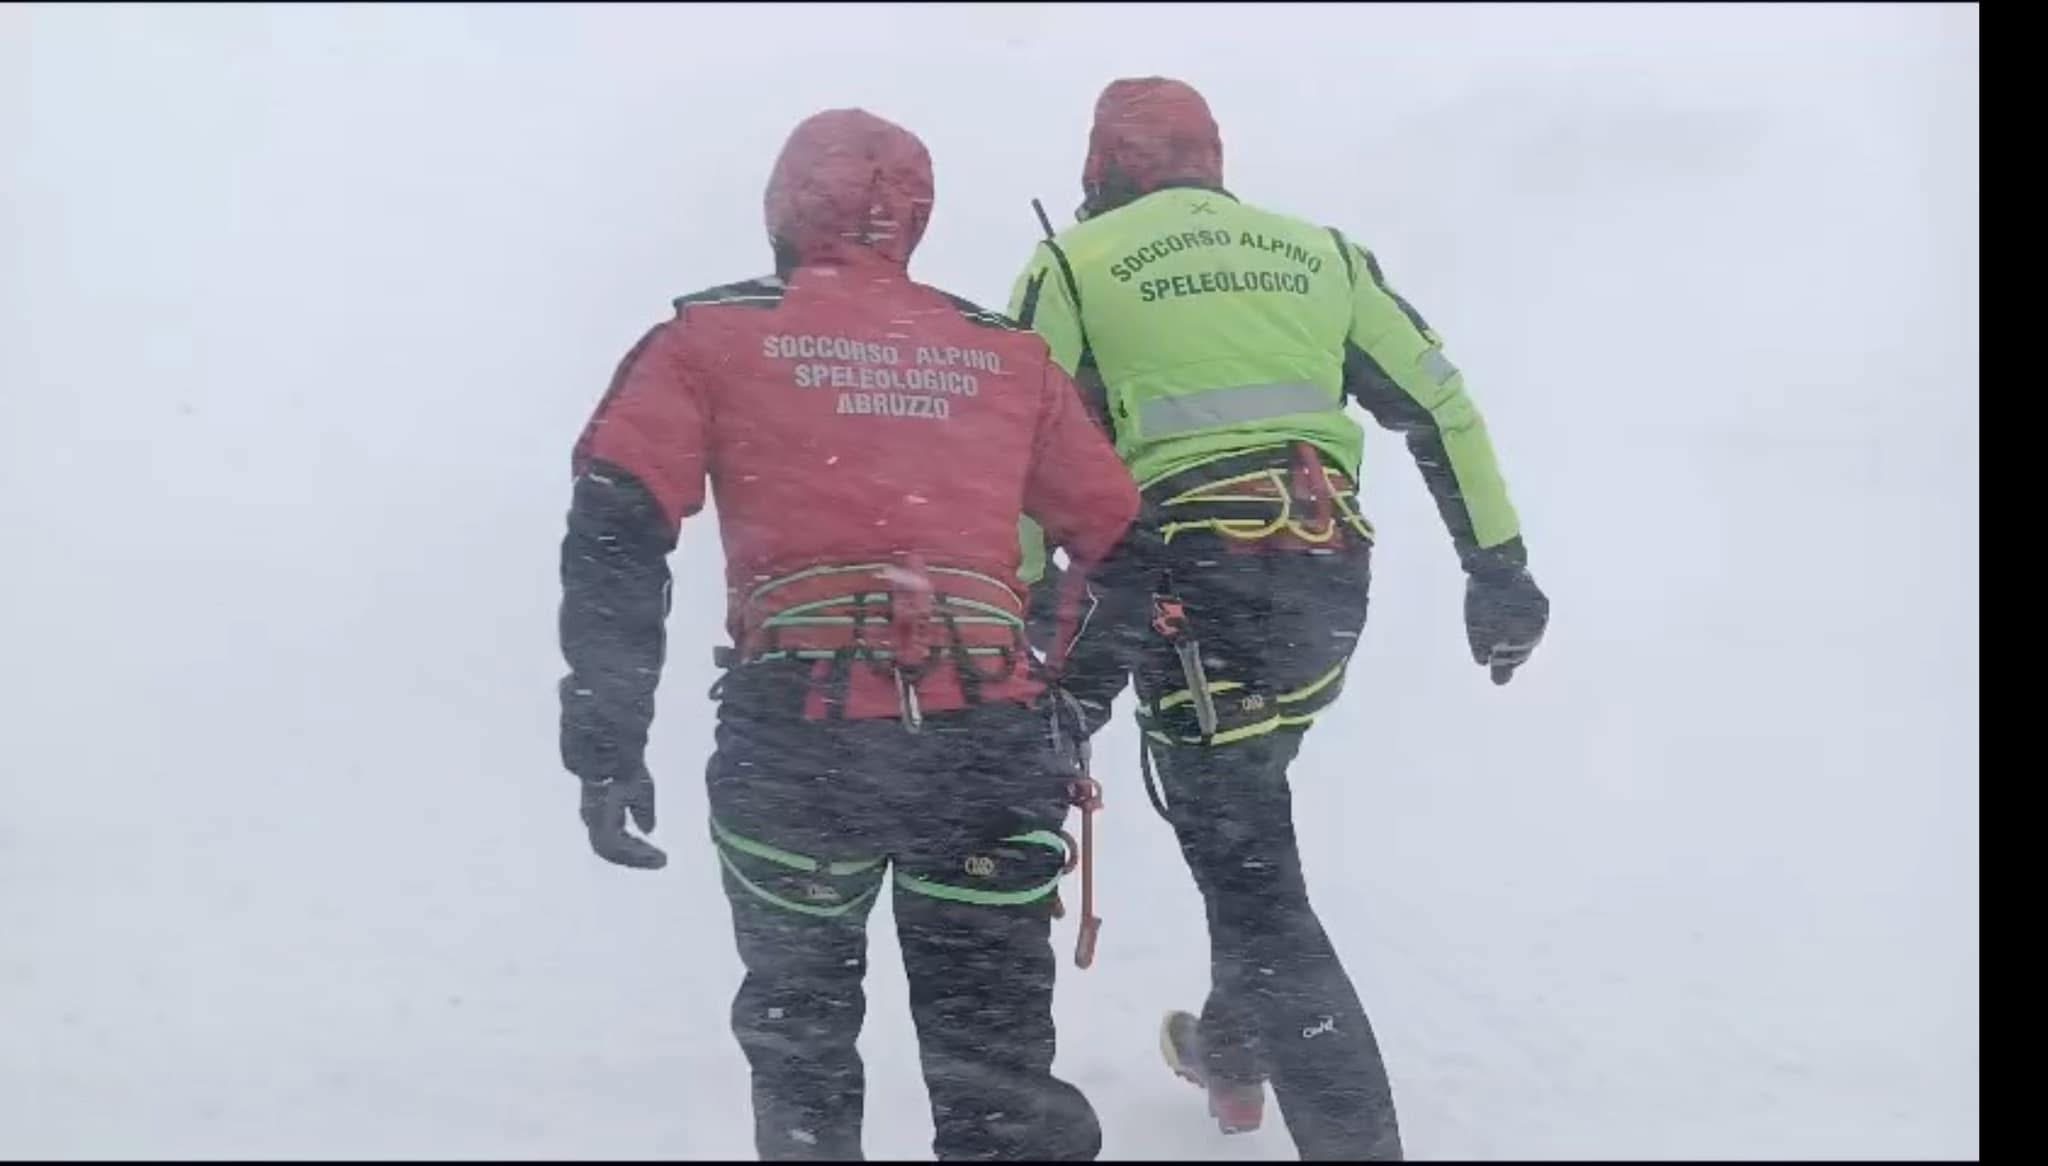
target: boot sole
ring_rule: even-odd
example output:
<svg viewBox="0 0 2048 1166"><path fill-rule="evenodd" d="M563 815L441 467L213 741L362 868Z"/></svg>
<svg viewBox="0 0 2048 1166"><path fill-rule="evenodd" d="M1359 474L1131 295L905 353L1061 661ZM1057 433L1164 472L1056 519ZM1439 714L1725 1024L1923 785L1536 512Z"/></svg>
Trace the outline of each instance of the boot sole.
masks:
<svg viewBox="0 0 2048 1166"><path fill-rule="evenodd" d="M1172 1027L1175 1017L1192 1015L1181 1012L1168 1012L1161 1023L1158 1038L1162 1058L1176 1077L1203 1091L1208 1102L1207 1110L1210 1117L1217 1122L1219 1130L1224 1135L1244 1134L1257 1131L1262 1126L1263 1113L1244 1123L1227 1122L1217 1113L1213 1097L1209 1097L1208 1085L1202 1077L1185 1067L1171 1037Z"/></svg>
<svg viewBox="0 0 2048 1166"><path fill-rule="evenodd" d="M1158 1032L1158 1040L1162 1059L1175 1076L1195 1087L1206 1090L1206 1081L1185 1066L1172 1040L1172 1026L1176 1017L1191 1015L1183 1012L1168 1012L1162 1020Z"/></svg>

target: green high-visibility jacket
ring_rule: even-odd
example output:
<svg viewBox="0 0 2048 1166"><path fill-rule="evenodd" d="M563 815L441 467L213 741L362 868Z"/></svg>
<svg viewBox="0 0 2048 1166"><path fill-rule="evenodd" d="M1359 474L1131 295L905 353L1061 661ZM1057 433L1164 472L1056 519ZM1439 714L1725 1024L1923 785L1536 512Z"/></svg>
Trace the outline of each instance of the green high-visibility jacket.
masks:
<svg viewBox="0 0 2048 1166"><path fill-rule="evenodd" d="M1218 189L1173 186L1086 221L1037 246L1010 299L1009 314L1045 338L1057 362L1073 376L1143 490L1222 458L1309 441L1355 482L1361 479L1363 430L1344 410L1347 399L1357 400L1380 424L1403 433L1468 571L1486 560L1522 561L1520 529L1481 416L1433 329L1388 283L1371 252L1332 230L1244 204ZM1041 562L1043 547L1032 547L1026 557Z"/></svg>

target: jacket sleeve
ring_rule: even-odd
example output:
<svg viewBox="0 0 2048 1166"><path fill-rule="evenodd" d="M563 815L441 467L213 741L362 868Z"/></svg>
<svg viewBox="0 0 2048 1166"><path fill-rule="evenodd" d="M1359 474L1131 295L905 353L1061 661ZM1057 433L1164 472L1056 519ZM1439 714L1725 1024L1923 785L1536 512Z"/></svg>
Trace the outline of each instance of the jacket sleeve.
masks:
<svg viewBox="0 0 2048 1166"><path fill-rule="evenodd" d="M1511 504L1483 418L1464 386L1462 374L1444 354L1441 340L1416 310L1387 284L1375 256L1336 235L1352 279L1352 315L1345 350L1345 389L1385 428L1402 433L1468 573L1525 561L1518 516Z"/></svg>
<svg viewBox="0 0 2048 1166"><path fill-rule="evenodd" d="M1123 462L1083 409L1073 382L1056 366L1048 362L1044 378L1033 462L1026 482L1024 513L1043 528L1046 546L1065 549L1067 568L1059 573L1056 635L1048 648L1049 664L1057 673L1081 632L1093 599L1089 581L1122 543L1140 504L1136 488Z"/></svg>
<svg viewBox="0 0 2048 1166"><path fill-rule="evenodd" d="M676 544L680 521L704 505L705 452L702 411L679 355L678 321L652 329L622 362L575 449L571 502L561 552L560 644L570 672L560 681L562 757L565 767L588 782L630 775L640 764L654 712L654 696L664 659L671 579L666 558Z"/></svg>

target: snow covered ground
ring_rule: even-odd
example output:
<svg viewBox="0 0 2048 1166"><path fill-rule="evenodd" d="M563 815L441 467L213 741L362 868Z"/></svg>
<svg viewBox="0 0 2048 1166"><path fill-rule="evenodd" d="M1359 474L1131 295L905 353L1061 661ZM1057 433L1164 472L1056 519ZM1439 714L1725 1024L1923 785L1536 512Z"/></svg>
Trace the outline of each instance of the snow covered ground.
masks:
<svg viewBox="0 0 2048 1166"><path fill-rule="evenodd" d="M709 520L686 528L655 747L671 868L652 878L590 857L555 752L555 562L569 445L621 353L678 293L765 269L758 198L775 148L801 115L861 103L918 131L934 152L940 200L915 273L997 305L1037 234L1026 200L1072 207L1093 96L1111 76L1164 71L1204 87L1223 125L1231 183L1244 197L1346 227L1442 332L1491 422L1555 616L1549 640L1513 686L1496 690L1463 654L1457 568L1417 475L1391 435L1372 437L1368 503L1382 533L1372 622L1350 691L1298 765L1297 802L1312 886L1380 1028L1413 1157L1925 1157L1978 1153L1977 14L1971 7L955 7L10 7L0 14L0 850L0 1156L749 1156L744 1066L724 1024L738 970L702 822L719 555ZM1062 1067L1101 1107L1110 1158L1291 1157L1282 1128L1225 1141L1153 1051L1158 1009L1198 1001L1206 980L1198 899L1138 787L1131 731L1103 738L1102 962L1061 979ZM926 1157L929 1128L886 910L874 922L867 1152Z"/></svg>

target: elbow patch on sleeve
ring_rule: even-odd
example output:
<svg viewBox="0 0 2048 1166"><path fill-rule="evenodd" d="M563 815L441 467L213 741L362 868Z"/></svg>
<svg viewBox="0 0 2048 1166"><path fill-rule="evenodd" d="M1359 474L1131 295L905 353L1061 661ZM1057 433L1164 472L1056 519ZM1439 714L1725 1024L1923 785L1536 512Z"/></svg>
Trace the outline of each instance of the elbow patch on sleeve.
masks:
<svg viewBox="0 0 2048 1166"><path fill-rule="evenodd" d="M1434 406L1431 411L1437 428L1442 432L1455 434L1472 430L1479 425L1479 416L1476 405L1469 395L1461 392L1449 395Z"/></svg>
<svg viewBox="0 0 2048 1166"><path fill-rule="evenodd" d="M1425 350L1418 363L1424 376L1431 382L1439 386L1445 385L1460 372L1439 347L1433 346Z"/></svg>

